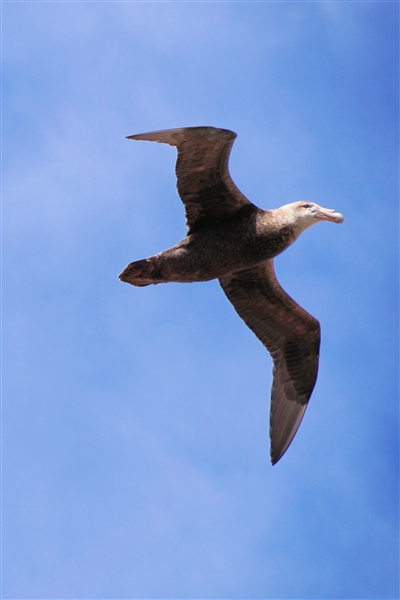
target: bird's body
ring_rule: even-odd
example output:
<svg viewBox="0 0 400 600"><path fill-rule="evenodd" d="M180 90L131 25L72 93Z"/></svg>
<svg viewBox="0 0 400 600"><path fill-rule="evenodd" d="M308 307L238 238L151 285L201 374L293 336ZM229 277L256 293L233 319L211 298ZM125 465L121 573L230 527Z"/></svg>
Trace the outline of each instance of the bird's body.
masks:
<svg viewBox="0 0 400 600"><path fill-rule="evenodd" d="M188 229L187 236L178 244L150 258L130 263L119 277L123 281L139 287L166 282L191 282L206 281L216 278L236 311L270 352L274 362L274 375L272 388L270 421L271 459L274 464L283 455L296 433L315 383L317 374L320 334L319 323L294 302L281 288L275 277L272 259L293 243L303 230L320 220L341 222L344 217L330 209L324 209L313 203L297 202L272 210L262 210L248 201L234 185L230 178L227 166L231 146L236 135L230 131L207 127L194 127L141 134L128 138L161 142L177 146L178 156L176 170L178 192L185 206Z"/></svg>
<svg viewBox="0 0 400 600"><path fill-rule="evenodd" d="M180 282L184 283L206 281L220 277L235 271L251 267L274 257L290 245L296 238L299 233L291 226L282 224L274 215L274 211L264 211L255 207L245 207L239 214L217 222L208 223L199 230L194 231L173 247L147 259L148 274L149 278L147 281L142 260L130 265L124 273L125 279L130 276L129 283L139 285L168 282Z"/></svg>

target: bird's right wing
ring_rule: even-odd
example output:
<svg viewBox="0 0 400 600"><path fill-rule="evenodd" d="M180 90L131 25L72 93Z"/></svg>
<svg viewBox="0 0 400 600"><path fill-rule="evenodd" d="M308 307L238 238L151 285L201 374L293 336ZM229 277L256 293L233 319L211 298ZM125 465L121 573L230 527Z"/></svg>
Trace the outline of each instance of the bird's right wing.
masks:
<svg viewBox="0 0 400 600"><path fill-rule="evenodd" d="M300 424L316 381L318 366L320 339L320 327L318 321L310 315L288 296L276 280L272 259L259 265L224 276L219 279L221 287L239 315L269 351L273 360L273 378L271 394L270 425L271 453L271 461L274 465L282 456L289 446Z"/></svg>
<svg viewBox="0 0 400 600"><path fill-rule="evenodd" d="M240 192L231 179L228 169L229 156L236 134L230 130L220 129L212 127L189 127L158 131L128 136L128 139L152 141L177 146L178 156L176 164L177 188L180 197L185 207L188 230L188 235L207 222L232 216L245 207L255 209L254 205Z"/></svg>

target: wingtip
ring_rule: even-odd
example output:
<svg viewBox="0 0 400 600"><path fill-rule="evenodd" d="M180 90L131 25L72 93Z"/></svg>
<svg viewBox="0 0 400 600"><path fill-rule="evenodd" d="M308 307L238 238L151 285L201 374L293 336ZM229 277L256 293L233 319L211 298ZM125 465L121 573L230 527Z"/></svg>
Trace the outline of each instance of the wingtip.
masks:
<svg viewBox="0 0 400 600"><path fill-rule="evenodd" d="M134 135L125 136L125 139L135 140L142 141L158 141L154 139L154 134L160 133L158 132L147 132L149 133L132 134Z"/></svg>
<svg viewBox="0 0 400 600"><path fill-rule="evenodd" d="M234 140L238 135L234 132L227 129L217 128L209 126L197 126L193 127L188 127L172 129L161 130L125 136L126 139L134 140L151 141L161 143L165 143L174 146L178 145L178 143L185 140L187 135L200 135L204 136L213 135L222 136L228 139Z"/></svg>
<svg viewBox="0 0 400 600"><path fill-rule="evenodd" d="M277 464L282 457L284 453L284 452L277 456L273 456L271 452L270 458L271 464L273 466Z"/></svg>

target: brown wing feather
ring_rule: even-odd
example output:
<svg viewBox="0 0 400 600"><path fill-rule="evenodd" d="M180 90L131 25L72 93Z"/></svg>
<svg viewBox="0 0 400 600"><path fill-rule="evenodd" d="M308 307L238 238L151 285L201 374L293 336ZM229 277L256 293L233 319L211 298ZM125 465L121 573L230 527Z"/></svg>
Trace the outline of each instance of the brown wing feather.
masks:
<svg viewBox="0 0 400 600"><path fill-rule="evenodd" d="M153 141L168 144L177 147L178 155L176 165L177 187L179 195L185 207L188 232L190 234L208 221L226 217L234 214L244 206L252 205L236 187L229 175L228 166L229 156L236 134L232 131L210 127L190 127L185 128L157 131L129 136L128 139Z"/></svg>
<svg viewBox="0 0 400 600"><path fill-rule="evenodd" d="M288 448L300 424L316 381L318 366L320 339L320 327L318 321L310 315L288 296L276 279L273 266L273 260L269 260L255 267L236 272L219 279L221 287L239 315L269 351L273 359L273 380L271 394L270 425L271 453L272 464L276 463Z"/></svg>

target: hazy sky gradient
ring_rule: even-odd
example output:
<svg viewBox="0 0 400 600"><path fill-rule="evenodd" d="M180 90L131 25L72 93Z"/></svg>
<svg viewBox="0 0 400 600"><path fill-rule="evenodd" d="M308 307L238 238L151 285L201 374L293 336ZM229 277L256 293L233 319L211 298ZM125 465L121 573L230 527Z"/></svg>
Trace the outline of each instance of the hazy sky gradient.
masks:
<svg viewBox="0 0 400 600"><path fill-rule="evenodd" d="M32 2L3 2L3 375L3 597L11 599L155 598L298 599L387 599L398 597L398 58L399 7L395 2L143 2ZM216 282L134 288L118 282L117 276L127 263L163 250L185 236L184 209L175 191L175 150L167 146L124 140L124 136L157 129L200 125L223 127L238 132L229 167L237 187L256 204L267 209L304 198L344 213L344 225L320 224L307 231L275 264L279 281L291 296L322 323L322 349L318 382L300 430L285 457L274 467L270 467L268 429L271 361L267 352L236 315Z"/></svg>

